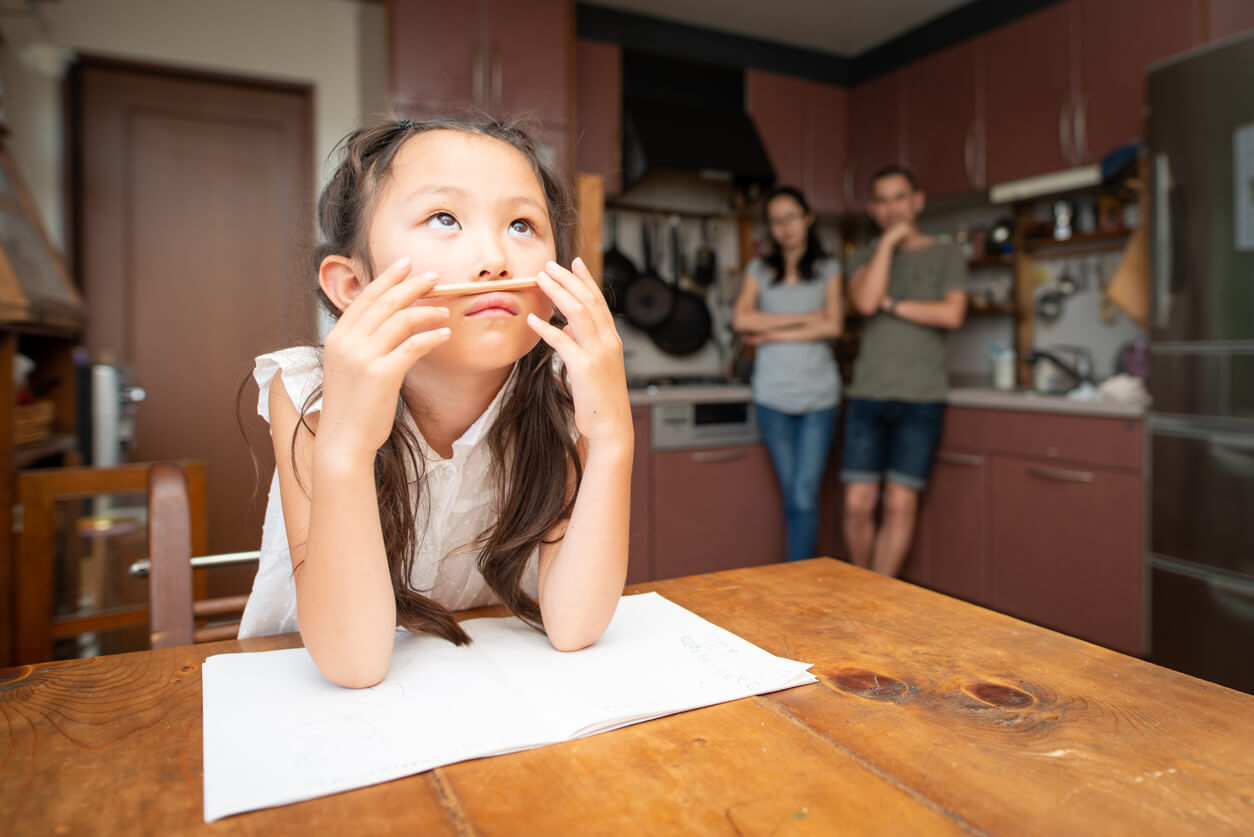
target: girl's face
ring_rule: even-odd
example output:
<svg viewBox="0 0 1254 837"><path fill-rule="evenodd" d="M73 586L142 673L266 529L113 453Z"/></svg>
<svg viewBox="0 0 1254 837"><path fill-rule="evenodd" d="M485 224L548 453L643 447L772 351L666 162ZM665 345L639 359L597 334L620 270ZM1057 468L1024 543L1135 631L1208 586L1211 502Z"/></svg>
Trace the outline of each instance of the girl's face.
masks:
<svg viewBox="0 0 1254 837"><path fill-rule="evenodd" d="M406 254L413 259L413 275L435 270L440 284L535 277L555 255L555 242L543 189L526 156L504 141L455 130L433 130L411 137L398 152L369 226L369 247L376 274ZM521 291L438 298L418 303L448 307L452 332L449 340L420 361L418 365L437 364L459 371L494 370L506 367L530 351L539 338L526 323L526 314L534 313L546 322L553 314L553 305L538 288Z"/></svg>
<svg viewBox="0 0 1254 837"><path fill-rule="evenodd" d="M809 228L814 218L807 212L796 199L784 193L772 199L766 207L766 215L770 233L781 249L790 250L805 247Z"/></svg>

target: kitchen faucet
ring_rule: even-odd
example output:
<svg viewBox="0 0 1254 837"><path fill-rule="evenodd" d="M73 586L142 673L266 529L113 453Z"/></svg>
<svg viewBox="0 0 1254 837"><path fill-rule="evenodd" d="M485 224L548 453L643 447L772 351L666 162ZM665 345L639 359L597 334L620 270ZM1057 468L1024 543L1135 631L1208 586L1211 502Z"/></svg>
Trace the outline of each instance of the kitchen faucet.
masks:
<svg viewBox="0 0 1254 837"><path fill-rule="evenodd" d="M1093 365L1090 352L1084 347L1057 347L1075 354L1075 363L1071 364L1062 359L1059 355L1052 351L1041 349L1035 349L1026 355L1026 362L1034 367L1038 362L1047 361L1052 363L1070 377L1074 383L1066 391L1070 391L1086 383L1091 384L1095 383L1092 372Z"/></svg>

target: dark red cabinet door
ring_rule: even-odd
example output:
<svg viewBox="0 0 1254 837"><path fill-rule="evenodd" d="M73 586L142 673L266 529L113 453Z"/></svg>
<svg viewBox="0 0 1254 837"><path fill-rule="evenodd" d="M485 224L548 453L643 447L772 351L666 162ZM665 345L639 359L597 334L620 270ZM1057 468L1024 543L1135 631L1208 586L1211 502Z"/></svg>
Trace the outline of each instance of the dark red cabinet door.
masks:
<svg viewBox="0 0 1254 837"><path fill-rule="evenodd" d="M1207 0L1206 36L1207 40L1218 40L1254 28L1254 3L1249 0Z"/></svg>
<svg viewBox="0 0 1254 837"><path fill-rule="evenodd" d="M1142 479L1136 473L1010 457L993 457L989 464L989 532L988 604L992 608L1127 653L1142 654L1143 564L1141 527Z"/></svg>
<svg viewBox="0 0 1254 837"><path fill-rule="evenodd" d="M1080 163L1099 162L1104 154L1120 145L1145 138L1146 68L1153 62L1188 49L1201 39L1201 25L1194 0L1080 0L1081 92L1077 109L1076 142Z"/></svg>
<svg viewBox="0 0 1254 837"><path fill-rule="evenodd" d="M806 156L808 163L807 181L808 197L815 212L838 213L851 208L846 206L846 150L848 130L848 93L843 87L811 81L808 86L809 119L808 124Z"/></svg>
<svg viewBox="0 0 1254 837"><path fill-rule="evenodd" d="M938 591L976 603L985 602L986 541L987 531L985 481L986 457L980 453L943 449L937 453L927 489L922 497L915 550L917 569L910 578Z"/></svg>
<svg viewBox="0 0 1254 837"><path fill-rule="evenodd" d="M578 126L575 154L578 172L598 173L603 176L605 193L614 196L622 190L622 53L620 45L581 39L577 44L576 115Z"/></svg>
<svg viewBox="0 0 1254 837"><path fill-rule="evenodd" d="M971 40L911 63L905 70L906 129L909 166L919 179L924 191L934 196L960 193L982 186L982 178L978 158L981 126L977 120L977 44Z"/></svg>
<svg viewBox="0 0 1254 837"><path fill-rule="evenodd" d="M751 445L709 449L654 452L652 469L653 557L655 578L667 578L781 561L786 558L786 540L780 491L764 445Z"/></svg>
<svg viewBox="0 0 1254 837"><path fill-rule="evenodd" d="M1072 139L1073 98L1077 83L1077 50L1072 33L1073 4L1062 2L993 30L982 38L985 109L985 164L988 183L996 184L1071 167L1076 165Z"/></svg>
<svg viewBox="0 0 1254 837"><path fill-rule="evenodd" d="M633 467L631 479L629 534L629 557L627 583L639 583L652 580L651 523L651 496L650 487L652 476L650 407L632 407L632 416L635 432Z"/></svg>
<svg viewBox="0 0 1254 837"><path fill-rule="evenodd" d="M852 187L848 196L847 208L863 207L867 198L872 174L885 165L906 163L901 136L901 71L894 71L858 86L849 95L848 164L852 169L848 179Z"/></svg>

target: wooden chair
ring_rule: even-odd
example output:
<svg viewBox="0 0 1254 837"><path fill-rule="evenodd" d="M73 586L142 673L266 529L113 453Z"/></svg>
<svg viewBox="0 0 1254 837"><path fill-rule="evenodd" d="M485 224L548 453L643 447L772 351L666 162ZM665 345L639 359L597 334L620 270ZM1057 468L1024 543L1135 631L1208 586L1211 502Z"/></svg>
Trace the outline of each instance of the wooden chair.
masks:
<svg viewBox="0 0 1254 837"><path fill-rule="evenodd" d="M187 476L183 468L175 463L156 463L149 468L148 523L150 557L146 567L142 560L131 567L132 575L148 574L150 597L149 607L151 644L154 649L232 638L238 634L239 618L223 623L217 620L222 617L241 613L248 598L246 594L195 601L193 591L193 568L257 561L257 551L211 556L193 557L191 516ZM197 621L215 620L215 624L198 627Z"/></svg>

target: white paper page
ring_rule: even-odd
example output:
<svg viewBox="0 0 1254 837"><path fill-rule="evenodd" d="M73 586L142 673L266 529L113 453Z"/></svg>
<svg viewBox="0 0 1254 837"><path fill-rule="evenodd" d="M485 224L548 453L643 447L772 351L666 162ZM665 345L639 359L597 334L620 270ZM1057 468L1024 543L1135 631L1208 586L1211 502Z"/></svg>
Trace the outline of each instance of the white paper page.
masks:
<svg viewBox="0 0 1254 837"><path fill-rule="evenodd" d="M590 648L571 653L556 652L545 637L513 617L468 620L461 624L476 641L461 649L435 637L399 634L387 679L372 690L350 690L333 685L318 672L305 649L215 655L203 665L204 715L205 821L209 822L235 813L294 802L388 780L468 759L540 746L658 716L815 681L806 664L778 658L653 593L623 598L605 635Z"/></svg>
<svg viewBox="0 0 1254 837"><path fill-rule="evenodd" d="M511 620L481 619L463 624L530 704L545 706L562 719L569 739L618 727L641 720L816 681L807 670L811 664L779 658L654 593L622 597L612 621L602 638L590 647L569 653L555 653L545 637Z"/></svg>
<svg viewBox="0 0 1254 837"><path fill-rule="evenodd" d="M469 758L524 749L565 738L541 724L545 711L527 705L476 644L460 648L438 638L400 633L388 676L379 686L363 690L346 689L331 683L317 670L305 648L208 657L203 666L204 718L205 821L209 822L236 813L295 802L389 780Z"/></svg>

